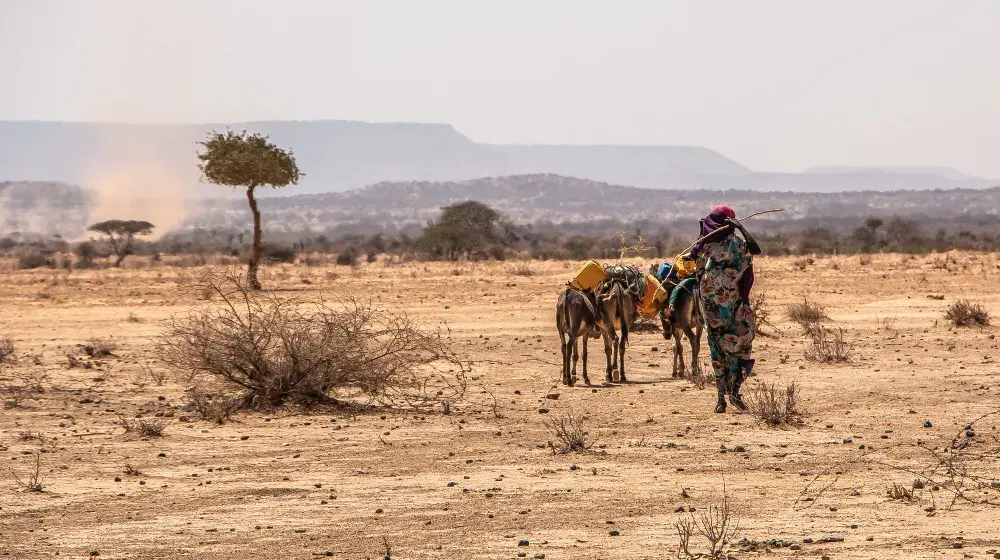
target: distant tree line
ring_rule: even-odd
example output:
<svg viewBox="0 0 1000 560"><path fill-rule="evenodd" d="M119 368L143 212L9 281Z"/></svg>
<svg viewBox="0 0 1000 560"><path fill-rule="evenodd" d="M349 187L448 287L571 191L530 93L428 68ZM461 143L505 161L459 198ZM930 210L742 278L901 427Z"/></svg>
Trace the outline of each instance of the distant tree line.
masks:
<svg viewBox="0 0 1000 560"><path fill-rule="evenodd" d="M583 260L616 258L620 247L619 232L625 232L632 242L642 238L647 258L665 258L675 255L693 241L697 224L660 224L647 221L630 223L614 220L580 223L515 224L495 209L473 200L444 207L439 217L421 227L367 234L338 234L309 233L268 236L260 243L259 262L264 263L310 262L311 255L335 255L336 264L349 265L374 261L382 254L410 260L500 260L518 258ZM767 254L848 254L885 252L924 253L954 249L1000 251L1000 218L988 215L974 219L924 220L891 216L819 220L764 220L746 222ZM90 229L103 237L71 244L58 236L47 239L28 239L15 234L0 239L0 252L18 257L21 268L56 267L56 254L74 254L73 267L118 266L129 254L157 261L164 255L224 255L248 264L254 256L254 236L252 231L195 230L170 232L154 242L139 237L151 233L155 225L139 220L111 220L92 225Z"/></svg>

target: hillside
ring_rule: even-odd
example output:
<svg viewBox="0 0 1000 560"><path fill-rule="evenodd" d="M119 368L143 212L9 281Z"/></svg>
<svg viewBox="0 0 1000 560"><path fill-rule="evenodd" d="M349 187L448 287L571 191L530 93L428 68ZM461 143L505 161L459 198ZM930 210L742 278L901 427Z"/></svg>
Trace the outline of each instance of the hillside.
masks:
<svg viewBox="0 0 1000 560"><path fill-rule="evenodd" d="M1000 189L960 189L945 191L867 192L818 193L688 190L682 191L648 190L556 175L533 174L479 179L457 182L386 182L342 193L277 197L264 200L261 205L269 228L275 231L320 231L402 227L408 224L420 224L436 217L441 207L466 200L477 200L496 207L519 223L566 222L583 222L613 219L628 221L648 220L662 222L697 219L715 204L725 202L746 213L760 209L780 207L788 209L780 216L782 220L836 218L884 215L928 216L945 219L968 215L995 215L1000 213ZM183 228L244 229L250 214L242 201L213 200L205 203L199 213L186 220Z"/></svg>
<svg viewBox="0 0 1000 560"><path fill-rule="evenodd" d="M531 224L598 221L605 220L670 222L695 220L720 201L733 205L741 214L767 208L787 208L779 220L837 220L874 215L924 216L944 220L965 216L995 216L1000 214L1000 188L927 191L812 193L790 192L757 192L746 190L651 190L548 174L532 174L458 181L420 182L384 182L345 192L271 197L260 200L267 231L278 233L391 230L421 224L436 217L443 206L467 200L477 200L498 208L517 222ZM0 236L15 232L48 235L55 233L71 238L82 234L90 218L97 216L148 219L159 226L159 234L171 229L246 230L251 219L244 198L231 198L173 201L182 215L167 223L159 205L121 202L115 210L97 209L99 197L78 187L57 183L22 182L0 184Z"/></svg>
<svg viewBox="0 0 1000 560"><path fill-rule="evenodd" d="M210 130L241 129L268 134L277 145L292 147L305 175L296 193L338 192L384 181L442 181L525 173L559 173L645 187L666 188L696 175L739 175L749 172L745 167L709 149L667 146L500 146L474 143L447 124L373 123L342 121L270 121L243 123L182 125L140 125L97 123L29 122L0 122L0 179L68 182L100 191L103 178L128 168L138 177L142 168L157 176L157 183L171 185L176 192L195 195L206 191L199 189L195 155L197 144Z"/></svg>

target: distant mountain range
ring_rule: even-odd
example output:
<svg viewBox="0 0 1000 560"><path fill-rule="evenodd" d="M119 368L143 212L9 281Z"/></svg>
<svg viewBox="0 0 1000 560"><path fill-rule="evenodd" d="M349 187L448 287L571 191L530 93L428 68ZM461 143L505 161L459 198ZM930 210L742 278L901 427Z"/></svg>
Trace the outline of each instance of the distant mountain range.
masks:
<svg viewBox="0 0 1000 560"><path fill-rule="evenodd" d="M729 203L742 215L768 208L786 208L785 212L775 216L774 226L801 219L818 224L828 221L855 221L870 215L924 217L944 220L966 218L971 225L985 217L1000 215L1000 188L921 191L816 193L690 190L686 191L650 190L547 174L531 174L453 182L385 182L341 193L269 197L260 201L267 235L318 233L365 233L410 229L437 217L442 206L473 199L497 208L520 224L592 223L610 220L626 222L693 223L717 203ZM162 234L170 230L247 231L252 219L244 199L193 199L177 206L183 214L171 223L163 223L152 206L132 205L114 210L118 213L95 216L96 196L78 187L57 183L0 183L0 235L27 234L50 236L57 233L69 239L81 236L89 222L105 218L150 219Z"/></svg>
<svg viewBox="0 0 1000 560"><path fill-rule="evenodd" d="M101 191L107 182L135 184L137 191L168 190L188 196L211 196L218 191L200 183L196 163L197 141L204 139L208 131L230 129L266 133L280 146L293 148L305 178L287 194L337 193L386 181L456 181L521 174L554 174L645 188L812 192L875 191L995 187L999 183L964 175L954 170L919 167L816 167L801 173L758 173L712 150L700 147L656 146L495 145L475 143L447 124L371 123L345 121L272 121L222 124L171 125L147 125L21 121L0 121L0 181L59 181Z"/></svg>

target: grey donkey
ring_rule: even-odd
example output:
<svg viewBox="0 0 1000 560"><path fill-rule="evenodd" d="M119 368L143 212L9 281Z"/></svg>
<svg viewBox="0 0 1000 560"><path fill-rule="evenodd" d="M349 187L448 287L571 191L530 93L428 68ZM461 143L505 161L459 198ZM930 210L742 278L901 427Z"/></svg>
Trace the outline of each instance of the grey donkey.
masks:
<svg viewBox="0 0 1000 560"><path fill-rule="evenodd" d="M668 307L660 310L659 315L664 338L668 340L674 338L673 370L672 377L683 376L686 370L681 339L682 335L688 339L691 347L691 361L692 373L697 376L700 372L699 352L704 325L703 315L697 294L680 286L675 286L673 290L681 290L678 294L672 309Z"/></svg>

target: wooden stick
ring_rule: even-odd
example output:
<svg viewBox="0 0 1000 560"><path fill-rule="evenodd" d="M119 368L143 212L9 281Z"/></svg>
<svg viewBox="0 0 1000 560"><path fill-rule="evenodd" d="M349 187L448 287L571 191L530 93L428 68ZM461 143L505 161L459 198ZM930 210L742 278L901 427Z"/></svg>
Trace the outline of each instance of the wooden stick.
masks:
<svg viewBox="0 0 1000 560"><path fill-rule="evenodd" d="M722 229L733 227L729 225L726 225L698 239L682 252L676 256L674 260L689 252L693 247L705 239L715 234ZM786 210L782 208L773 209L756 212L749 215L739 220L741 222L750 218L765 214L778 212Z"/></svg>

